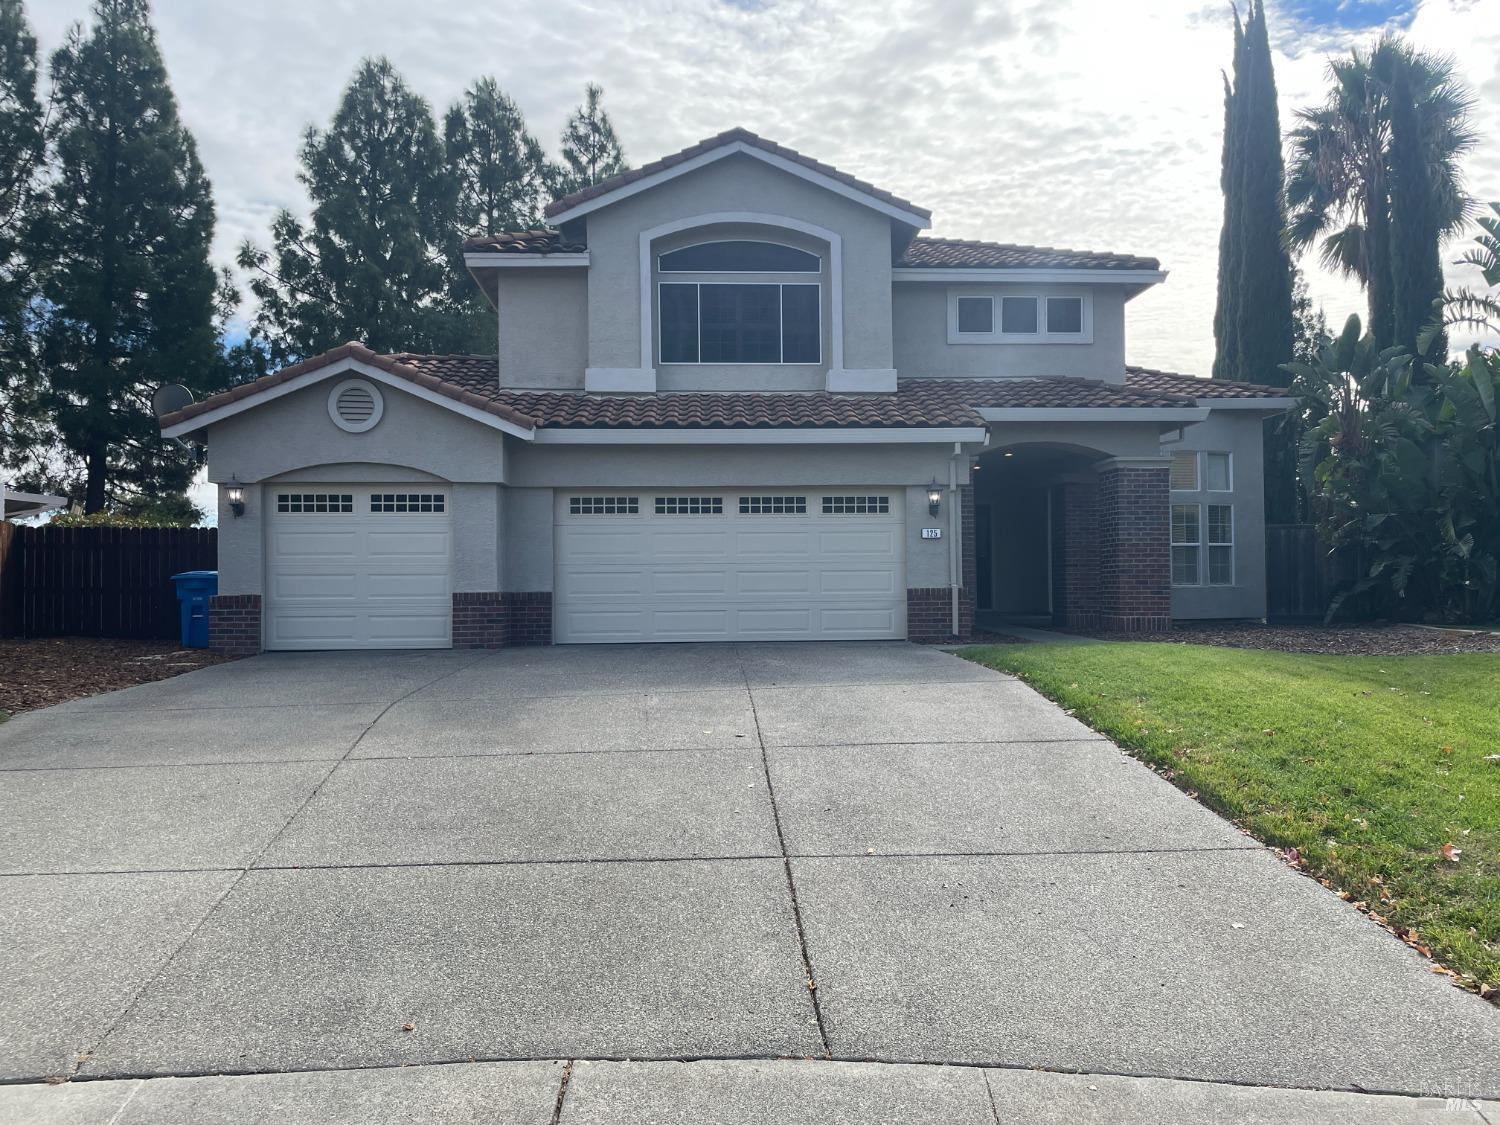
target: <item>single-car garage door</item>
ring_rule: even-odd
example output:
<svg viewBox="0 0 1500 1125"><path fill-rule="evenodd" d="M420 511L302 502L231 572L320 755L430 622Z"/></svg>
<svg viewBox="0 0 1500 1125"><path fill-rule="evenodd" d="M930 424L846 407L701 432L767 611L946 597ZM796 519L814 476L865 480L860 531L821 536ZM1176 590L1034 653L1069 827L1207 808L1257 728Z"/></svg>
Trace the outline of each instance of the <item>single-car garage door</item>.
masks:
<svg viewBox="0 0 1500 1125"><path fill-rule="evenodd" d="M310 484L266 486L267 515L266 646L271 649L447 648L451 642L451 532L448 494L440 489L408 485L391 486Z"/></svg>
<svg viewBox="0 0 1500 1125"><path fill-rule="evenodd" d="M905 636L904 527L900 490L844 488L830 489L625 491L595 490L556 493L555 632L559 643L721 640L899 638Z"/></svg>

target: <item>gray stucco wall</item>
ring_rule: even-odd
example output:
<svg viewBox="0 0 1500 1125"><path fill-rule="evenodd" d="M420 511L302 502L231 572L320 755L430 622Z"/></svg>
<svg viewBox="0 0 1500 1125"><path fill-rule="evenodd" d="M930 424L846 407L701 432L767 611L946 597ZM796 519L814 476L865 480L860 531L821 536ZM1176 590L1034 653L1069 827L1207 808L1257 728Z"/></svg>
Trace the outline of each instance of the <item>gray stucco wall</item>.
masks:
<svg viewBox="0 0 1500 1125"><path fill-rule="evenodd" d="M892 308L895 366L902 377L933 376L1080 376L1123 383L1125 363L1124 294L1118 286L961 285L925 282L895 284L892 299ZM1073 295L1092 291L1093 343L957 343L948 343L949 292L978 295Z"/></svg>
<svg viewBox="0 0 1500 1125"><path fill-rule="evenodd" d="M545 268L497 269L499 379L502 386L529 389L581 389L588 360L588 275L584 268Z"/></svg>
<svg viewBox="0 0 1500 1125"><path fill-rule="evenodd" d="M1225 586L1174 587L1172 597L1173 616L1179 619L1263 618L1266 610L1262 414L1251 411L1214 411L1207 421L1186 428L1182 442L1161 446L1164 454L1187 450L1231 453L1232 489L1228 492L1210 492L1202 488L1195 492L1173 491L1173 503L1217 504L1230 503L1234 508L1234 585ZM1206 483L1200 472L1199 486Z"/></svg>
<svg viewBox="0 0 1500 1125"><path fill-rule="evenodd" d="M848 369L888 369L892 367L890 218L745 155L733 155L587 215L587 237L591 260L588 276L589 366L600 368L637 368L641 367L639 237L642 231L695 216L716 213L752 213L786 216L837 232L842 239L844 363ZM766 368L742 367L743 387L754 390L758 373L766 374Z"/></svg>

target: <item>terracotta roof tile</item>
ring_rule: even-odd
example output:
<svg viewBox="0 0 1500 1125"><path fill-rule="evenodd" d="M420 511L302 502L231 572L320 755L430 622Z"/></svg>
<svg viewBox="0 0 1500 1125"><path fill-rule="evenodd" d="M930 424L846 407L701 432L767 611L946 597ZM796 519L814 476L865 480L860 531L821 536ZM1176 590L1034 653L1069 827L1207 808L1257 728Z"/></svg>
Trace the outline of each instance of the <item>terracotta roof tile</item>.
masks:
<svg viewBox="0 0 1500 1125"><path fill-rule="evenodd" d="M916 237L894 265L899 268L1055 268L1158 270L1161 263L1155 258L1109 252L1080 251L1025 245L927 237Z"/></svg>
<svg viewBox="0 0 1500 1125"><path fill-rule="evenodd" d="M529 230L497 232L493 234L473 237L463 242L463 250L467 253L498 253L531 254L580 253L587 249L582 243L564 241L559 231L551 228L537 228Z"/></svg>
<svg viewBox="0 0 1500 1125"><path fill-rule="evenodd" d="M1287 389L1236 381L1220 380L1180 373L1126 365L1126 385L1139 390L1186 394L1198 398L1250 399L1289 396L1291 392Z"/></svg>
<svg viewBox="0 0 1500 1125"><path fill-rule="evenodd" d="M649 395L605 395L582 392L502 389L498 383L498 362L495 356L399 354L379 355L356 343L351 343L162 417L161 425L169 426L258 394L305 373L346 358L354 358L452 399L528 428L603 428L939 427L984 425L978 410L989 408L1152 408L1192 406L1199 397L1251 399L1282 396L1285 391L1251 384L1206 380L1184 374L1129 367L1124 384L1065 377L965 378L909 378L900 380L895 394L665 392Z"/></svg>
<svg viewBox="0 0 1500 1125"><path fill-rule="evenodd" d="M741 128L733 128L697 143L687 148L568 195L548 205L544 212L549 218L581 204L683 163L717 148L736 143L744 143L800 165L872 197L925 218L931 218L929 211L863 180Z"/></svg>

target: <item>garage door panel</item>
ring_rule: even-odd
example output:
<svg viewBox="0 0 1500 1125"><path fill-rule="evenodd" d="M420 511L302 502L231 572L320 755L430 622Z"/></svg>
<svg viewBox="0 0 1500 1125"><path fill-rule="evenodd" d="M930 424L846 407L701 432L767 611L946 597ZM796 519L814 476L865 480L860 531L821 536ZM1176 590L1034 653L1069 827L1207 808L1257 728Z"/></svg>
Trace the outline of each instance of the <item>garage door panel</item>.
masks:
<svg viewBox="0 0 1500 1125"><path fill-rule="evenodd" d="M837 488L721 491L686 488L665 495L720 496L722 510L709 515L656 513L657 492L643 490L614 494L594 489L587 496L629 495L637 506L615 499L620 515L573 515L574 508L598 510L597 502L573 504L569 493L557 495L555 630L558 642L660 641L778 639L896 638L905 635L904 518L899 490ZM822 494L844 496L855 493L886 497L886 511L849 511L843 501L822 512ZM786 511L774 512L765 498L773 494L784 499L775 503Z"/></svg>
<svg viewBox="0 0 1500 1125"><path fill-rule="evenodd" d="M448 647L451 638L452 536L449 513L372 511L371 494L388 491L392 486L318 485L319 493L331 488L352 498L348 510L329 512L282 510L277 502L268 505L265 627L268 647L293 649ZM289 493L311 487L290 485Z"/></svg>

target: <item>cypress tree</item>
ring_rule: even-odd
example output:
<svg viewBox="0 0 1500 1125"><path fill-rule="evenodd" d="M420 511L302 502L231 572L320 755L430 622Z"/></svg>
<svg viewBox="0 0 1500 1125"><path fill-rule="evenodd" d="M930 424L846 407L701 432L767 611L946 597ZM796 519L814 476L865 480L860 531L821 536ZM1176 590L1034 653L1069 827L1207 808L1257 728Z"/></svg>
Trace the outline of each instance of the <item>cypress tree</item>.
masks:
<svg viewBox="0 0 1500 1125"><path fill-rule="evenodd" d="M569 118L562 136L562 162L554 171L553 196L557 198L600 182L627 170L624 153L609 116L602 106L602 87L590 82L585 89L585 102Z"/></svg>
<svg viewBox="0 0 1500 1125"><path fill-rule="evenodd" d="M1282 241L1285 217L1282 193L1282 164L1276 90L1263 2L1252 0L1242 27L1236 14L1233 86L1226 89L1226 132L1222 179L1225 196L1225 224L1221 234L1219 300L1216 316L1216 353L1213 374L1216 378L1247 380L1285 386L1288 378L1281 365L1292 360L1292 265Z"/></svg>
<svg viewBox="0 0 1500 1125"><path fill-rule="evenodd" d="M145 0L95 0L90 29L74 26L51 60L56 103L48 134L53 166L32 231L40 299L38 335L46 383L41 396L67 452L83 465L85 510L97 511L109 504L131 507L183 505L193 466L182 448L161 438L149 402L155 385L173 380L200 392L215 390L222 373L214 316L218 278L208 259L215 218L209 185L190 134L180 122Z"/></svg>
<svg viewBox="0 0 1500 1125"><path fill-rule="evenodd" d="M456 179L446 170L446 158L429 105L409 87L387 60L379 57L361 63L326 131L309 126L301 149L299 177L314 204L309 224L282 210L273 221L271 252L246 242L239 253L239 264L253 275L250 287L260 304L253 331L277 366L315 354L350 340L360 340L375 350L459 350L469 337L468 313L452 308L449 280L455 236Z"/></svg>

